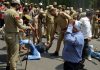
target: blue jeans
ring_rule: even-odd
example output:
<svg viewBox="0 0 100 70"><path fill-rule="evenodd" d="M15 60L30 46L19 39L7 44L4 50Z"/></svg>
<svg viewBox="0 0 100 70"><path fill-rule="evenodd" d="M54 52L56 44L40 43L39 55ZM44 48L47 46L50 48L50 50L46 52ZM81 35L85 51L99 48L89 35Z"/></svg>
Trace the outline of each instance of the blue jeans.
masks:
<svg viewBox="0 0 100 70"><path fill-rule="evenodd" d="M100 52L96 52L92 49L94 48L89 47L88 50L88 54L89 56L97 59L100 60Z"/></svg>
<svg viewBox="0 0 100 70"><path fill-rule="evenodd" d="M38 59L42 58L41 57L40 53L38 51L35 47L35 46L31 40L26 39L24 40L20 40L20 45L24 45L23 44L27 45L28 43L30 50L31 54L30 56L29 54L27 59L31 60L34 59L32 60Z"/></svg>

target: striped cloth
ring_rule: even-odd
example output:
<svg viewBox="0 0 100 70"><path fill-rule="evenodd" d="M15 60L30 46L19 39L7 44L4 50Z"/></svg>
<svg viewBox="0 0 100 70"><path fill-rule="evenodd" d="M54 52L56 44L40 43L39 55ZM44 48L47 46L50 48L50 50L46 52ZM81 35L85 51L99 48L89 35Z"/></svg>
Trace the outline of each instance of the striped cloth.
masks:
<svg viewBox="0 0 100 70"><path fill-rule="evenodd" d="M69 25L67 30L65 34L64 41L64 46L62 54L64 61L66 61L74 63L79 63L82 59L82 52L84 45L84 37L82 33L80 31L76 33L72 33L73 26L71 25Z"/></svg>

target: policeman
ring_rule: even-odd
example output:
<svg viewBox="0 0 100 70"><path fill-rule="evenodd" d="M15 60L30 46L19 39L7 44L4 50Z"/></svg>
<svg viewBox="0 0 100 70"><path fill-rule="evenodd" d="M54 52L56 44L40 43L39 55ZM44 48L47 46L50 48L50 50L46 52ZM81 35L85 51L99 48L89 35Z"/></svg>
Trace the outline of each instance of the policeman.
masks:
<svg viewBox="0 0 100 70"><path fill-rule="evenodd" d="M43 37L46 38L47 32L46 20L46 15L44 21L45 22L44 25ZM44 10L45 14L49 11L48 10L49 6L46 6L46 10Z"/></svg>
<svg viewBox="0 0 100 70"><path fill-rule="evenodd" d="M73 7L70 7L70 15L72 18L75 13L76 15L76 12Z"/></svg>
<svg viewBox="0 0 100 70"><path fill-rule="evenodd" d="M77 19L79 20L84 17L86 17L86 10L84 13L82 8L79 8L78 12L75 14L78 14L78 18Z"/></svg>
<svg viewBox="0 0 100 70"><path fill-rule="evenodd" d="M46 19L46 13L44 11L40 11L40 13L38 17L38 32L39 38L39 42L42 42L42 27L43 25L45 29Z"/></svg>
<svg viewBox="0 0 100 70"><path fill-rule="evenodd" d="M70 15L70 7L66 7L68 8L65 10L66 13Z"/></svg>
<svg viewBox="0 0 100 70"><path fill-rule="evenodd" d="M53 40L54 37L53 37L55 33L57 26L61 27L60 28L59 38L58 38L56 51L55 51L53 55L55 56L59 56L58 55L60 48L61 43L64 37L64 30L66 30L66 27L68 23L68 20L72 18L67 14L64 12L60 12L58 13L55 9L54 11L53 9L52 14L55 18L54 19L55 26L54 24L54 31L52 35L52 40L50 41L54 41ZM52 42L51 43L52 45Z"/></svg>
<svg viewBox="0 0 100 70"><path fill-rule="evenodd" d="M97 10L93 17L93 21L92 28L93 38L98 38L99 25L98 22L98 15L99 11Z"/></svg>
<svg viewBox="0 0 100 70"><path fill-rule="evenodd" d="M5 33L5 41L7 45L7 57L8 61L7 59L7 65L6 70L18 70L16 68L16 64L18 60L19 52L19 34L18 36L19 29L31 29L31 28L27 26L23 26L21 21L19 15L16 10L18 7L20 3L16 0L13 0L11 4L12 8L11 6L11 9L8 9L5 13L5 19L4 17L5 25L4 29Z"/></svg>
<svg viewBox="0 0 100 70"><path fill-rule="evenodd" d="M56 8L57 8L57 2L53 2L53 7Z"/></svg>
<svg viewBox="0 0 100 70"><path fill-rule="evenodd" d="M8 10L6 9L10 8L10 4L7 0L7 2L4 2L4 4L6 8L5 10Z"/></svg>
<svg viewBox="0 0 100 70"><path fill-rule="evenodd" d="M39 39L38 30L38 15L37 15L33 18L33 22L32 25L35 29L35 32L33 32L33 41L35 44L38 43Z"/></svg>
<svg viewBox="0 0 100 70"><path fill-rule="evenodd" d="M100 9L98 13L98 19L97 17L98 22L98 26L100 30ZM100 37L100 31L99 29L98 38Z"/></svg>
<svg viewBox="0 0 100 70"><path fill-rule="evenodd" d="M46 20L47 32L47 44L50 45L52 37L52 36L54 29L54 17L51 13L53 12L51 11L55 9L51 4L48 9L48 11L46 15Z"/></svg>
<svg viewBox="0 0 100 70"><path fill-rule="evenodd" d="M33 42L37 43L38 44L40 42L42 42L42 24L46 25L45 24L46 17L45 19L46 15L44 12L45 11L40 11L40 13L36 16L35 16L33 20L33 24L31 24L35 27L35 31L33 37Z"/></svg>
<svg viewBox="0 0 100 70"><path fill-rule="evenodd" d="M58 5L58 9L57 7L58 11L62 11L62 5Z"/></svg>

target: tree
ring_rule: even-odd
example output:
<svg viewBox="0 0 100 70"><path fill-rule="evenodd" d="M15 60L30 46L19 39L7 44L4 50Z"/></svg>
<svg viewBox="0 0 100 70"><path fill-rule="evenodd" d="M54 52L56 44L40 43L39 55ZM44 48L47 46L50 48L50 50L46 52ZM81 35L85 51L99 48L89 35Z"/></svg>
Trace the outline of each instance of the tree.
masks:
<svg viewBox="0 0 100 70"><path fill-rule="evenodd" d="M100 8L100 4L99 6L100 2L99 0L22 0L20 1L23 2L21 1L26 2L28 1L29 2L37 3L42 2L45 6L49 4L53 4L54 1L55 1L59 4L57 5L65 5L69 7L73 6L73 7L77 8L81 7L85 9L86 8ZM6 0L11 2L13 0Z"/></svg>

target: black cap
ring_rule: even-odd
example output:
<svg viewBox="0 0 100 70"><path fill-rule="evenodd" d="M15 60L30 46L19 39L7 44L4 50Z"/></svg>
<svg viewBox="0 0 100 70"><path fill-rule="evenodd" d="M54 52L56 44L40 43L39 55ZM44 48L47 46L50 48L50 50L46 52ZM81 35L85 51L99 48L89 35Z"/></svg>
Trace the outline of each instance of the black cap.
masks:
<svg viewBox="0 0 100 70"><path fill-rule="evenodd" d="M91 10L87 11L86 12L86 16L92 16L93 15L93 11Z"/></svg>

